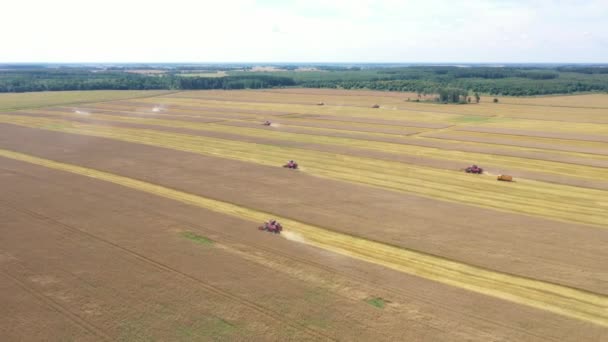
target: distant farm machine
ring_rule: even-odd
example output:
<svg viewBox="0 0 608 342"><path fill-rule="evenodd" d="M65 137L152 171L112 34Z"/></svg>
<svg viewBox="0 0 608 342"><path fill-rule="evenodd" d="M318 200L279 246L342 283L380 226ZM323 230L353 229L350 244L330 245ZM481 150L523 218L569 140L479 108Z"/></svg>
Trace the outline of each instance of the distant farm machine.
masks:
<svg viewBox="0 0 608 342"><path fill-rule="evenodd" d="M295 161L291 160L289 162L282 166L285 168L292 169L298 169L298 165Z"/></svg>
<svg viewBox="0 0 608 342"><path fill-rule="evenodd" d="M483 169L477 166L477 165L474 165L467 167L465 170L466 173L478 174L482 174L483 173Z"/></svg>
<svg viewBox="0 0 608 342"><path fill-rule="evenodd" d="M281 224L275 220L271 219L262 225L257 228L260 230L265 231L276 234L280 234L283 228Z"/></svg>

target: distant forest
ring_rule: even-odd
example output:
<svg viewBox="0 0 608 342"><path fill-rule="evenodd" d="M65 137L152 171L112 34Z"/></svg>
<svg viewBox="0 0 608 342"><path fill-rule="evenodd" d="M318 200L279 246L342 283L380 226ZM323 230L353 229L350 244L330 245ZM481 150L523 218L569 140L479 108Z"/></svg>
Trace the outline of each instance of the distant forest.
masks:
<svg viewBox="0 0 608 342"><path fill-rule="evenodd" d="M182 66L160 67L141 67L123 66L107 68L87 66L4 65L0 65L0 92L16 92L82 90L211 89L253 89L294 86L316 88L362 89L416 92L422 94L439 94L446 89L455 89L464 95L478 93L496 95L524 96L584 92L608 92L608 66L560 66L544 67L518 66L498 67L478 66L466 67L444 66L363 66L359 67L315 66L315 70L297 70L298 66L278 66L278 71L254 71L248 66L212 67ZM185 76L194 72L204 73L225 71L224 77ZM159 73L147 73L152 69Z"/></svg>

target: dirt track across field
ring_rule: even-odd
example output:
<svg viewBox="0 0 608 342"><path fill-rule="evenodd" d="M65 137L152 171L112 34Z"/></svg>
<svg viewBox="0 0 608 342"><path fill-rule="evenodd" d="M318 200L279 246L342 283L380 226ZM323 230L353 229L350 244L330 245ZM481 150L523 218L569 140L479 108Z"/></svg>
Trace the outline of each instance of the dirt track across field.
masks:
<svg viewBox="0 0 608 342"><path fill-rule="evenodd" d="M397 106L404 101L399 93L356 92L294 89L273 91L197 92L86 105L81 108L59 107L3 114L0 126L0 296L0 335L9 340L241 340L284 341L289 340L602 341L608 338L608 222L608 178L600 171L608 166L602 148L605 140L603 124L562 124L549 120L547 132L538 132L539 108L525 119L513 108L549 106L546 113L576 114L577 108L553 110L548 102L507 105L496 115L514 120L483 120L458 114L479 110L465 106L443 116L435 105L428 111L416 104L404 103L412 117L399 117L399 110L366 108L368 102ZM487 158L483 165L492 175L464 175L459 169L474 161L453 158L459 154ZM278 217L286 225L282 237L255 229L268 216ZM298 153L302 171L289 171L279 166L293 155ZM516 183L495 182L495 174L506 171L516 176ZM309 114L301 104L326 95L325 106L308 105ZM261 128L259 120L266 117L284 126ZM528 120L520 131L512 128L517 120ZM581 173L568 176L568 167Z"/></svg>

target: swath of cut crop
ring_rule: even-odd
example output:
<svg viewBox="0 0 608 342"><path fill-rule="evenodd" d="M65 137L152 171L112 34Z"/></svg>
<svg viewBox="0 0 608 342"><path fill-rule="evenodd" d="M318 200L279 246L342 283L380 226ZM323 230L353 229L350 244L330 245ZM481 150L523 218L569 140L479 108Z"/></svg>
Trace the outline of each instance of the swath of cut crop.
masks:
<svg viewBox="0 0 608 342"><path fill-rule="evenodd" d="M608 297L590 292L488 270L434 256L339 233L285 218L277 217L284 225L287 231L292 231L303 237L303 242L330 251L387 267L395 270L521 304L530 306L604 326L608 326ZM191 194L150 183L88 168L63 163L6 150L0 150L0 156L53 169L93 178L163 197L191 205L256 222L264 220L269 214L240 206Z"/></svg>

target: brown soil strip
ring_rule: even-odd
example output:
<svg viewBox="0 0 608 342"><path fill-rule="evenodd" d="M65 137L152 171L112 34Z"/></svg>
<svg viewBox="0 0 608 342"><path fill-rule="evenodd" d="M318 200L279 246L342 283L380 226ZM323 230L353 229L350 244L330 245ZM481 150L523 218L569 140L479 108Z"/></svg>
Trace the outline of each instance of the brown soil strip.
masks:
<svg viewBox="0 0 608 342"><path fill-rule="evenodd" d="M608 231L584 226L432 200L410 195L323 179L285 170L175 151L96 138L19 128L1 130L0 147L67 163L72 163L166 186L172 188L280 215L334 230L408 248L483 267L606 294L608 287L608 275L605 271L605 262L608 258L608 251L604 248L608 240ZM23 136L29 136L27 141L19 140Z"/></svg>

